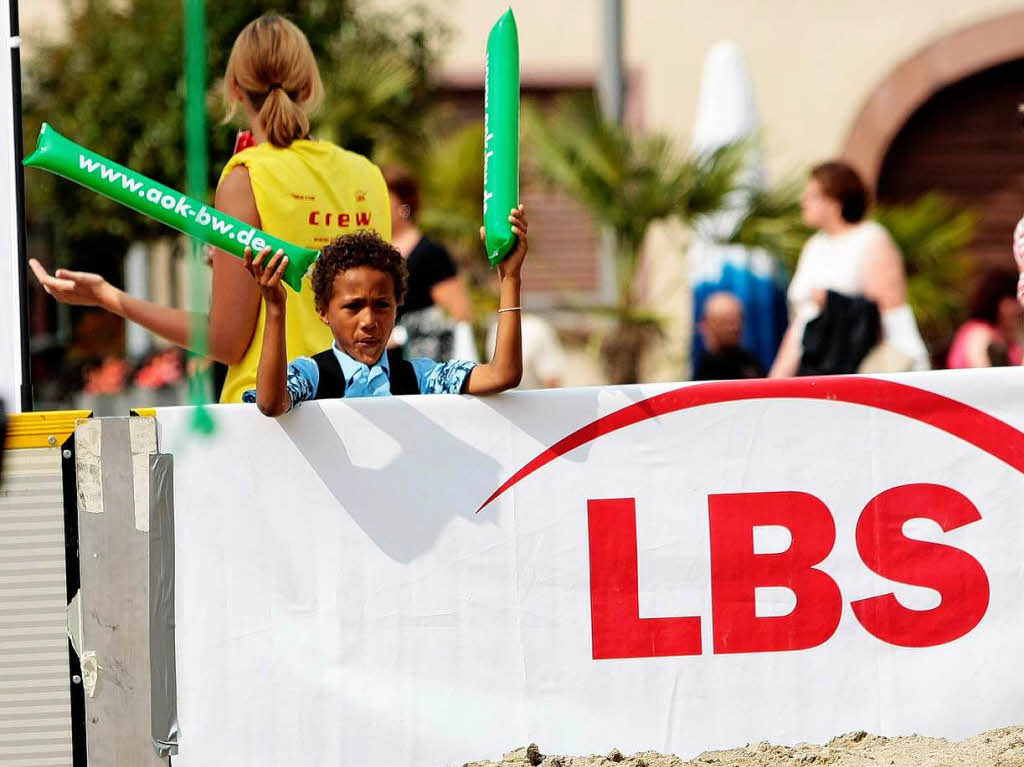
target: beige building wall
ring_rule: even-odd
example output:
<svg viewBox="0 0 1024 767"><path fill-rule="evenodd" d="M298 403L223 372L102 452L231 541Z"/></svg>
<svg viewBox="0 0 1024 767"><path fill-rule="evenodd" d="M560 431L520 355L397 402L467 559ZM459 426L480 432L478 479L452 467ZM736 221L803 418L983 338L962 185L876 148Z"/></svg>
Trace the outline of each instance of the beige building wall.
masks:
<svg viewBox="0 0 1024 767"><path fill-rule="evenodd" d="M803 171L808 165L840 151L852 121L872 91L892 69L926 45L973 24L1023 8L1012 0L729 0L624 0L625 55L627 67L639 75L642 112L646 127L667 132L688 146L703 58L714 42L727 38L738 42L749 59L764 127L768 162L775 175ZM490 27L508 5L514 7L520 34L523 75L594 72L599 65L600 0L511 0L425 0L425 4L447 20L456 33L445 57L445 69L462 76L475 71L482 77L485 42ZM401 8L409 4L404 0L373 0L378 7Z"/></svg>
<svg viewBox="0 0 1024 767"><path fill-rule="evenodd" d="M17 0L18 4L20 33L23 38L23 50L26 55L31 55L35 42L42 39L60 39L66 27L65 3L61 0Z"/></svg>

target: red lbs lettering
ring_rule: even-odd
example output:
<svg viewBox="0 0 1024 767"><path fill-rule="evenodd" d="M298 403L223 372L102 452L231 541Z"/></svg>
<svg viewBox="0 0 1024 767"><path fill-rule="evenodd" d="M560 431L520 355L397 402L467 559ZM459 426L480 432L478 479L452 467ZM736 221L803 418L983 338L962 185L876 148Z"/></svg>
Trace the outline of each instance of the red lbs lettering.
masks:
<svg viewBox="0 0 1024 767"><path fill-rule="evenodd" d="M713 630L715 654L800 650L820 645L833 635L839 624L842 610L842 594L834 579L814 567L826 558L834 545L836 533L833 518L825 504L812 495L796 492L709 495ZM774 587L790 588L796 596L796 607L786 616L757 617L755 613L755 587ZM792 543L784 553L755 555L753 529L759 526L783 526L791 533Z"/></svg>
<svg viewBox="0 0 1024 767"><path fill-rule="evenodd" d="M832 516L825 504L810 494L796 492L713 494L709 499L712 611L715 654L800 650L818 646L831 638L840 623L842 607L841 589L831 577L816 567L831 553L837 535ZM894 488L877 495L863 510L856 526L856 546L862 560L872 571L890 580L939 591L941 604L927 611L904 608L891 593L851 602L855 617L870 634L885 642L906 647L929 647L957 640L975 628L986 613L990 596L989 580L981 564L967 552L946 545L910 539L903 534L903 525L912 518L934 519L946 533L981 519L974 504L959 492L938 484L915 484ZM640 619L639 610L635 505L633 498L588 501L593 652L595 659L701 654L700 616ZM786 616L758 617L755 612L755 592L758 587L788 587L796 596L796 607ZM785 552L770 554L754 554L754 527L785 526L793 542Z"/></svg>
<svg viewBox="0 0 1024 767"><path fill-rule="evenodd" d="M588 517L590 552L593 659L697 655L701 653L700 617L641 619L639 614L637 547L635 500L629 499L592 500L588 501Z"/></svg>
<svg viewBox="0 0 1024 767"><path fill-rule="evenodd" d="M990 592L986 573L978 561L962 550L940 544L909 539L902 533L903 523L915 517L935 520L946 533L978 520L982 517L971 501L955 490L934 484L916 484L893 488L878 495L866 506L857 524L856 541L858 551L865 564L877 574L898 582L935 589L941 594L941 605L929 610L912 610L901 606L892 593L852 602L853 613L865 629L883 641L906 647L923 647L939 645L962 637L979 624L987 609Z"/></svg>

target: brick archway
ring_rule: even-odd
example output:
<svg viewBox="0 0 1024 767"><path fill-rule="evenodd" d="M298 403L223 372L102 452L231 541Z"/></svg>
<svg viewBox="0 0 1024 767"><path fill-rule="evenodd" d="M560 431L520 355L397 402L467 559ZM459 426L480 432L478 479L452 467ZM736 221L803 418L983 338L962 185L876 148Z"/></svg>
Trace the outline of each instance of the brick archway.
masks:
<svg viewBox="0 0 1024 767"><path fill-rule="evenodd" d="M1024 57L1024 11L1018 11L962 29L931 44L895 68L872 93L861 108L847 136L842 155L861 172L871 187L876 185L886 151L907 120L937 91L968 76L1005 62Z"/></svg>

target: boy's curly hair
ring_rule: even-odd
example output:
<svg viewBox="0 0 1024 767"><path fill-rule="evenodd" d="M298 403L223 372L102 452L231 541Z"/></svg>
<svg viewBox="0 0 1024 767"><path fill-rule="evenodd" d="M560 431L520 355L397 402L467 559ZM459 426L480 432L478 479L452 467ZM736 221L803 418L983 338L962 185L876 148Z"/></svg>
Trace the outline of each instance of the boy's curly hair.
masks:
<svg viewBox="0 0 1024 767"><path fill-rule="evenodd" d="M405 298L408 273L405 261L397 249L373 231L366 230L340 236L324 247L314 267L311 279L317 311L323 310L329 303L332 296L335 279L338 274L350 269L365 266L384 272L392 277L397 305L401 305Z"/></svg>

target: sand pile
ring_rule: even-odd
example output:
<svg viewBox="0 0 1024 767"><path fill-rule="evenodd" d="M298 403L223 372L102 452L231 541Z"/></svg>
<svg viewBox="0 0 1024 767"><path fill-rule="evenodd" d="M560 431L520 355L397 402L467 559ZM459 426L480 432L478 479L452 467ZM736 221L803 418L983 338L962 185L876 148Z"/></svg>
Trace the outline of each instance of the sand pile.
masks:
<svg viewBox="0 0 1024 767"><path fill-rule="evenodd" d="M857 732L839 736L824 745L800 744L790 747L761 742L730 750L706 752L689 761L653 752L624 755L614 749L610 754L584 757L546 755L535 744L507 753L500 761L471 762L463 767L706 767L711 764L717 767L796 767L826 765L833 767L983 767L1024 767L1024 726L1014 726L990 731L961 741L915 736L888 738Z"/></svg>

